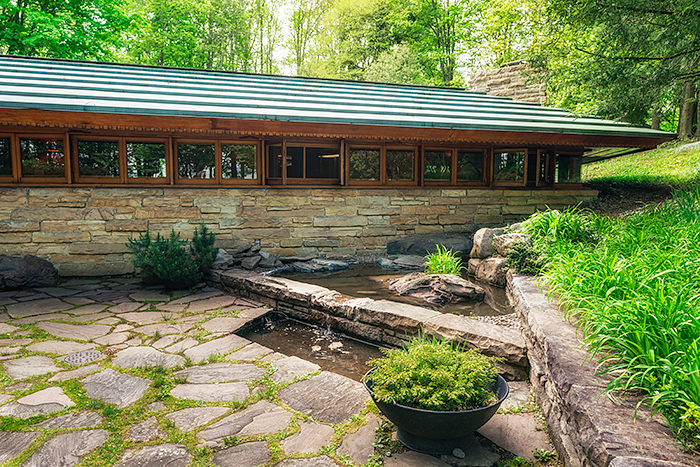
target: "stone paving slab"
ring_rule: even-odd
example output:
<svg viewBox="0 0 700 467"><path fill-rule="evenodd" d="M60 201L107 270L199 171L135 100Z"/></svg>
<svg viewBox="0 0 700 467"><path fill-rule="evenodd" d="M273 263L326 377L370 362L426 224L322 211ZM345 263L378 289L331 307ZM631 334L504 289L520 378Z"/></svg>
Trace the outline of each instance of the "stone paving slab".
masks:
<svg viewBox="0 0 700 467"><path fill-rule="evenodd" d="M253 420L238 432L238 437L253 437L266 434L276 433L287 428L292 417L292 413L276 405L275 407L266 412L253 417Z"/></svg>
<svg viewBox="0 0 700 467"><path fill-rule="evenodd" d="M146 304L139 302L125 302L109 307L110 312L119 314L123 313L132 312L137 310Z"/></svg>
<svg viewBox="0 0 700 467"><path fill-rule="evenodd" d="M271 377L272 381L277 384L282 384L292 382L295 378L299 378L316 371L321 370L320 366L295 356L280 359L274 362L275 371Z"/></svg>
<svg viewBox="0 0 700 467"><path fill-rule="evenodd" d="M323 423L342 423L361 412L369 400L369 396L362 384L340 375L324 371L318 375L283 388L279 392L280 398L293 409L310 416Z"/></svg>
<svg viewBox="0 0 700 467"><path fill-rule="evenodd" d="M273 353L273 350L263 346L257 343L252 343L247 345L241 349L231 353L227 356L229 359L245 361L250 361L267 355Z"/></svg>
<svg viewBox="0 0 700 467"><path fill-rule="evenodd" d="M52 403L35 405L24 405L16 402L10 402L4 405L0 406L0 416L17 418L22 419L26 419L38 415L42 415L51 414L65 409L66 407L60 404L56 404Z"/></svg>
<svg viewBox="0 0 700 467"><path fill-rule="evenodd" d="M109 437L109 432L106 430L84 430L61 434L51 439L45 443L24 463L22 467L43 467L52 466L71 467L79 463L82 457L105 443Z"/></svg>
<svg viewBox="0 0 700 467"><path fill-rule="evenodd" d="M94 304L90 304L83 306L81 306L67 310L68 313L72 315L80 315L78 316L87 315L93 315L103 311L109 306L104 304L92 303ZM104 316L113 316L109 313Z"/></svg>
<svg viewBox="0 0 700 467"><path fill-rule="evenodd" d="M267 464L271 459L271 454L264 441L256 441L242 444L226 449L220 451L215 454L213 458L213 464L222 467L255 467Z"/></svg>
<svg viewBox="0 0 700 467"><path fill-rule="evenodd" d="M170 395L176 398L214 402L215 401L229 401L242 402L251 395L248 385L244 382L233 382L231 383L197 384L178 384L171 390Z"/></svg>
<svg viewBox="0 0 700 467"><path fill-rule="evenodd" d="M244 428L253 421L255 417L273 410L278 407L267 400L262 400L240 411L232 414L213 424L198 433L197 437L202 440L213 446L223 444L223 438L231 437L238 434Z"/></svg>
<svg viewBox="0 0 700 467"><path fill-rule="evenodd" d="M140 423L134 425L130 428L126 439L132 442L147 442L167 437L167 434L159 428L156 416L152 416Z"/></svg>
<svg viewBox="0 0 700 467"><path fill-rule="evenodd" d="M235 335L230 335L225 337L213 340L188 349L184 352L186 357L190 358L191 361L196 364L208 359L211 355L225 355L233 350L248 344L250 343L250 341L239 336Z"/></svg>
<svg viewBox="0 0 700 467"><path fill-rule="evenodd" d="M132 331L150 336L154 336L159 333L161 336L175 334L179 335L183 334L194 326L190 324L178 323L157 323L135 328Z"/></svg>
<svg viewBox="0 0 700 467"><path fill-rule="evenodd" d="M0 346L0 355L11 355L19 353L22 350L21 347L12 347Z"/></svg>
<svg viewBox="0 0 700 467"><path fill-rule="evenodd" d="M276 467L338 467L339 465L327 456L320 456L318 457L308 458L290 459L286 459L276 465Z"/></svg>
<svg viewBox="0 0 700 467"><path fill-rule="evenodd" d="M145 290L140 290L129 295L129 298L134 301L141 302L166 302L170 300L170 296L160 292Z"/></svg>
<svg viewBox="0 0 700 467"><path fill-rule="evenodd" d="M0 406L13 398L13 396L8 394L4 394L0 393Z"/></svg>
<svg viewBox="0 0 700 467"><path fill-rule="evenodd" d="M230 409L226 407L192 407L169 413L164 416L172 422L175 427L182 432L188 432L200 427L227 413Z"/></svg>
<svg viewBox="0 0 700 467"><path fill-rule="evenodd" d="M345 435L340 447L337 449L337 453L342 456L346 456L356 464L360 465L368 462L370 458L374 453L374 441L376 437L376 430L380 424L380 419L375 415L370 413L366 417L367 423L359 428L356 432Z"/></svg>
<svg viewBox="0 0 700 467"><path fill-rule="evenodd" d="M250 364L220 363L212 363L188 368L174 373L176 376L184 378L189 383L211 383L237 381L251 381L259 379L263 377L267 370L263 368Z"/></svg>
<svg viewBox="0 0 700 467"><path fill-rule="evenodd" d="M186 446L173 444L159 444L161 445L148 446L125 454L115 467L187 467L191 459L191 455L187 450Z"/></svg>
<svg viewBox="0 0 700 467"><path fill-rule="evenodd" d="M221 291L215 290L217 291L202 292L189 295L179 298L170 302L171 305L189 304L194 301L207 299L216 296L222 295Z"/></svg>
<svg viewBox="0 0 700 467"><path fill-rule="evenodd" d="M100 365L94 364L67 371L62 371L52 376L48 381L51 382L58 382L65 381L71 379L77 379L101 369Z"/></svg>
<svg viewBox="0 0 700 467"><path fill-rule="evenodd" d="M114 317L114 315L108 312L103 312L99 313L89 314L77 316L64 319L61 321L76 323L84 323L101 320L101 319Z"/></svg>
<svg viewBox="0 0 700 467"><path fill-rule="evenodd" d="M232 333L244 326L249 320L231 317L216 317L202 324L201 326L205 331L214 333L215 332L219 332Z"/></svg>
<svg viewBox="0 0 700 467"><path fill-rule="evenodd" d="M236 297L228 295L222 295L210 298L204 300L194 301L190 303L187 309L188 313L196 313L204 311L212 311L217 309L226 307L232 304L236 301Z"/></svg>
<svg viewBox="0 0 700 467"><path fill-rule="evenodd" d="M10 324L0 322L0 334L4 334L13 332L19 329L17 326L14 326Z"/></svg>
<svg viewBox="0 0 700 467"><path fill-rule="evenodd" d="M56 366L51 358L44 356L31 356L5 361L3 364L5 367L7 375L14 380L19 380L54 372L60 371L60 368Z"/></svg>
<svg viewBox="0 0 700 467"><path fill-rule="evenodd" d="M84 387L88 396L94 399L98 399L111 404L115 404L119 408L124 408L134 403L143 396L150 385L151 381L147 379L121 373L119 373L112 369L106 369L102 371L88 376L81 381L82 386Z"/></svg>
<svg viewBox="0 0 700 467"><path fill-rule="evenodd" d="M171 353L179 353L191 348L200 344L199 341L191 337L188 337L167 347L164 350Z"/></svg>
<svg viewBox="0 0 700 467"><path fill-rule="evenodd" d="M111 330L111 326L93 324L85 325L70 324L66 323L45 322L37 325L37 327L57 337L69 339L74 339L88 341L108 334Z"/></svg>
<svg viewBox="0 0 700 467"><path fill-rule="evenodd" d="M68 407L74 406L75 404L64 392L62 388L54 386L55 387L50 387L25 396L17 400L18 403L23 405L34 406L46 404L59 404Z"/></svg>
<svg viewBox="0 0 700 467"><path fill-rule="evenodd" d="M33 442L39 437L40 433L36 432L0 432L0 464L5 462L20 454L23 451Z"/></svg>
<svg viewBox="0 0 700 467"><path fill-rule="evenodd" d="M142 326L155 323L162 322L172 317L173 313L165 313L157 311L135 311L133 312L126 312L119 315L119 317L127 321L136 323Z"/></svg>
<svg viewBox="0 0 700 467"><path fill-rule="evenodd" d="M243 308L239 310L238 317L248 320L253 320L258 318L270 312L272 310L267 307L257 307L253 308ZM234 306L229 308L235 308Z"/></svg>
<svg viewBox="0 0 700 467"><path fill-rule="evenodd" d="M37 428L46 429L85 428L98 426L104 418L96 412L86 411L81 411L79 412L73 412L46 420L36 425Z"/></svg>
<svg viewBox="0 0 700 467"><path fill-rule="evenodd" d="M112 361L112 365L124 368L135 368L162 367L168 369L183 365L186 361L183 357L162 352L148 346L139 346L137 347L131 347L121 351L116 354Z"/></svg>
<svg viewBox="0 0 700 467"><path fill-rule="evenodd" d="M162 337L150 345L157 349L163 349L171 345L180 339L181 339L181 336L175 335L167 335Z"/></svg>
<svg viewBox="0 0 700 467"><path fill-rule="evenodd" d="M300 431L282 441L281 446L285 452L289 454L304 453L315 453L324 446L329 446L332 440L334 433L334 429L328 425L300 422Z"/></svg>
<svg viewBox="0 0 700 467"><path fill-rule="evenodd" d="M49 314L39 315L35 316L17 319L13 320L13 323L20 325L33 324L44 321L60 320L71 317L70 315L63 313L51 313Z"/></svg>
<svg viewBox="0 0 700 467"><path fill-rule="evenodd" d="M392 454L392 457L384 457L384 467L451 467L451 465L431 455L419 453L411 451L407 451L399 454Z"/></svg>
<svg viewBox="0 0 700 467"><path fill-rule="evenodd" d="M81 351L95 348L95 344L81 343L73 341L65 341L49 340L40 342L27 346L27 350L34 352L48 353L60 355L64 355Z"/></svg>
<svg viewBox="0 0 700 467"><path fill-rule="evenodd" d="M29 338L0 338L0 345L7 346L25 346L32 343L33 339Z"/></svg>
<svg viewBox="0 0 700 467"><path fill-rule="evenodd" d="M13 318L23 318L64 311L73 308L73 305L64 302L56 298L49 298L41 300L35 300L7 305L6 308L7 313Z"/></svg>
<svg viewBox="0 0 700 467"><path fill-rule="evenodd" d="M104 345L106 346L120 344L128 340L130 335L126 332L113 332L105 336L94 339L94 342L100 345Z"/></svg>

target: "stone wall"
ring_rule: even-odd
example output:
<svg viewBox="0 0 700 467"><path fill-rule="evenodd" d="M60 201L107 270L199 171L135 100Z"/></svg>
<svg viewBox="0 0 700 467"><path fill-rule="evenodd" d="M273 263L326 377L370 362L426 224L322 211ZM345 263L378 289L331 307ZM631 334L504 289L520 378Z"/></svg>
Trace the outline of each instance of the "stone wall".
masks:
<svg viewBox="0 0 700 467"><path fill-rule="evenodd" d="M521 62L513 62L512 64L498 69L489 70L471 75L468 79L468 89L471 91L484 93L488 95L511 98L517 100L536 103L542 105L546 105L546 84L542 83L532 83L528 73L530 69L527 65Z"/></svg>
<svg viewBox="0 0 700 467"><path fill-rule="evenodd" d="M530 379L537 403L543 410L553 442L565 467L676 467L698 465L698 457L682 452L660 413L652 418L648 406L644 405L635 410L640 398L636 396L625 396L618 393L615 401L603 394L611 379L609 375L598 374L597 362L587 359L588 354L575 327L564 320L558 310L539 289L532 277L508 273L507 293L510 303L523 325L530 368Z"/></svg>
<svg viewBox="0 0 700 467"><path fill-rule="evenodd" d="M168 188L0 187L0 254L33 254L47 259L56 265L62 276L127 274L134 271L125 242L145 230L167 234L174 229L188 239L197 225L204 223L216 233L220 248L233 248L242 241L253 243L257 241L269 252L287 255L318 253L339 254L385 253L387 242L407 235L449 232L472 232L485 225L503 225L517 220L547 206L557 208L593 199L598 193L593 190L407 189L210 188Z"/></svg>

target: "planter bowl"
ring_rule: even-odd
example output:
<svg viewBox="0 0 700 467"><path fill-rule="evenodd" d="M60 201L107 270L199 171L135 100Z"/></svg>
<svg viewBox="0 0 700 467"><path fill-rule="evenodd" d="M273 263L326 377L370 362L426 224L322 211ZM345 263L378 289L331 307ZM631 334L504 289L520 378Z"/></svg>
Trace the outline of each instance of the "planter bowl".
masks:
<svg viewBox="0 0 700 467"><path fill-rule="evenodd" d="M468 445L475 431L485 424L496 412L509 393L508 383L499 375L493 389L498 397L498 401L492 405L473 410L461 411L435 411L415 408L402 405L383 402L375 399L369 379L372 369L365 375L364 384L372 399L383 414L397 426L398 438L401 443L414 451L431 454L449 454L456 448L461 448Z"/></svg>

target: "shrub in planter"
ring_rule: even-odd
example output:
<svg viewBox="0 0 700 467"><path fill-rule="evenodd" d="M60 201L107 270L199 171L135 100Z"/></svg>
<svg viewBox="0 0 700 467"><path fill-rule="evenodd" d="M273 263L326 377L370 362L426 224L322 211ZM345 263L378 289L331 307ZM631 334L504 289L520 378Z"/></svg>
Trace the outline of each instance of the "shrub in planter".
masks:
<svg viewBox="0 0 700 467"><path fill-rule="evenodd" d="M128 246L133 254L133 265L140 270L140 276L145 284L160 284L169 289L177 289L188 288L201 281L205 269L210 267L216 255L216 249L213 248L214 234L207 231L206 227L202 225L201 234L196 227L194 237L190 247L186 248L187 242L180 239L180 234L173 230L168 238L157 234L155 239L152 239L149 230L140 235L138 240L129 239Z"/></svg>
<svg viewBox="0 0 700 467"><path fill-rule="evenodd" d="M450 453L454 448L465 446L475 431L490 419L508 394L508 385L498 374L494 364L500 360L479 354L476 350L461 351L448 341L421 339L414 339L402 349L383 350L385 357L368 362L373 368L364 378L365 385L378 407L387 418L397 425L399 441L415 451L437 454Z"/></svg>

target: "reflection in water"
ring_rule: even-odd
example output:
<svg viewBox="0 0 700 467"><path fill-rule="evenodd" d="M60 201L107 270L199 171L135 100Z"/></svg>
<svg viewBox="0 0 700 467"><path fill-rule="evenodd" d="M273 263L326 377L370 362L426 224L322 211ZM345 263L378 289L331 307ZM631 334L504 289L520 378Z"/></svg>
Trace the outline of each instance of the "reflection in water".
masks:
<svg viewBox="0 0 700 467"><path fill-rule="evenodd" d="M296 356L317 364L324 370L340 374L358 381L370 368L365 364L368 360L382 356L378 347L348 337L342 334L335 332L327 326L319 326L303 323L287 318L281 313L272 313L257 327L244 332L241 336L252 341L289 356Z"/></svg>
<svg viewBox="0 0 700 467"><path fill-rule="evenodd" d="M407 273L399 273L382 269L375 264L359 264L353 265L347 270L334 273L320 274L283 274L284 277L298 281L318 285L354 297L366 297L378 300L384 299L406 303L433 309L445 313L480 316L494 316L508 314L507 301L504 289L491 286L468 277L464 277L474 282L486 290L486 296L484 302L464 302L436 307L419 298L398 295L388 290L388 284L390 280L401 277Z"/></svg>

